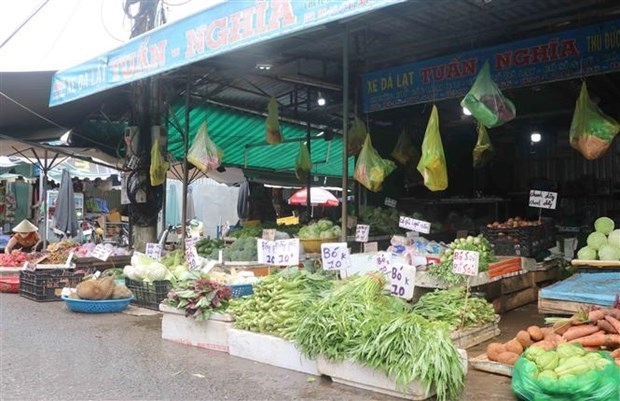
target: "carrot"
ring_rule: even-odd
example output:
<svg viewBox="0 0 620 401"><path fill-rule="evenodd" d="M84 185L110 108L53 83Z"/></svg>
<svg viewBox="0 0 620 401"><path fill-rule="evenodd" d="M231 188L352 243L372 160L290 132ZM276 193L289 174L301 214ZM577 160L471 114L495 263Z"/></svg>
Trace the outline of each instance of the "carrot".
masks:
<svg viewBox="0 0 620 401"><path fill-rule="evenodd" d="M568 342L571 343L576 343L580 344L585 347L604 347L602 346L611 347L620 346L620 335L612 335L606 334L602 331L585 337L576 338Z"/></svg>
<svg viewBox="0 0 620 401"><path fill-rule="evenodd" d="M603 320L599 320L596 324L599 328L610 334L620 334L614 327L610 322L605 319L601 319Z"/></svg>
<svg viewBox="0 0 620 401"><path fill-rule="evenodd" d="M607 310L605 309L597 309L599 310L594 310L589 312L587 315L587 322L591 323L603 319L607 314Z"/></svg>
<svg viewBox="0 0 620 401"><path fill-rule="evenodd" d="M607 309L607 315L611 315L613 317L618 320L620 320L620 309L616 308L609 308L611 309Z"/></svg>
<svg viewBox="0 0 620 401"><path fill-rule="evenodd" d="M610 315L606 315L608 316L605 316L606 321L607 321L613 326L616 331L616 332L620 333L620 320L617 319Z"/></svg>
<svg viewBox="0 0 620 401"><path fill-rule="evenodd" d="M610 353L612 357L612 358L617 359L615 358L620 358L620 348L617 349Z"/></svg>
<svg viewBox="0 0 620 401"><path fill-rule="evenodd" d="M562 335L565 340L569 341L577 338L584 337L591 335L599 331L599 327L595 325L581 325L579 326L572 326Z"/></svg>

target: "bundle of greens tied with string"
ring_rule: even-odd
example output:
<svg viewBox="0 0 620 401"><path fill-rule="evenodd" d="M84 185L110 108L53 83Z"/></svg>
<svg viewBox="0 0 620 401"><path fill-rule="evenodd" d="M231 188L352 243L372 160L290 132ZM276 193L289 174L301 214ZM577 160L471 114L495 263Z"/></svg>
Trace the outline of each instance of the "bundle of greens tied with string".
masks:
<svg viewBox="0 0 620 401"><path fill-rule="evenodd" d="M448 287L452 287L466 284L467 276L453 273L454 251L456 250L475 251L479 253L479 272L486 272L489 268L489 264L496 261L496 258L493 251L493 245L481 234L475 237L471 236L464 238L456 238L444 251L440 259L440 263L429 268L429 274L436 279L442 284Z"/></svg>

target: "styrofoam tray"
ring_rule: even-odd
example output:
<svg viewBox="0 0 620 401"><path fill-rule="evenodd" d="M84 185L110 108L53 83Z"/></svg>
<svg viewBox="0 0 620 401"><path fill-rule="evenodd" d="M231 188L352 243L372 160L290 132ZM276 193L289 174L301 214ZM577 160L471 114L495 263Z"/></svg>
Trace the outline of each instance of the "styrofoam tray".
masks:
<svg viewBox="0 0 620 401"><path fill-rule="evenodd" d="M469 362L475 369L486 372L499 374L505 376L512 377L513 372L513 368L512 366L489 360L487 354L485 353L474 358L470 358Z"/></svg>

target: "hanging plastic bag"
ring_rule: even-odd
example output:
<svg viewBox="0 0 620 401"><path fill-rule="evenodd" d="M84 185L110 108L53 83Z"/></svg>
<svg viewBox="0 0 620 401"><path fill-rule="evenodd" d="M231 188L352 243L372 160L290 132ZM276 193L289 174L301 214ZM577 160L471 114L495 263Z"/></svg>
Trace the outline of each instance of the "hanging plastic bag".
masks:
<svg viewBox="0 0 620 401"><path fill-rule="evenodd" d="M206 173L211 170L216 169L220 166L223 153L211 139L208 135L206 122L203 122L200 127L188 152L187 159L193 165L204 173Z"/></svg>
<svg viewBox="0 0 620 401"><path fill-rule="evenodd" d="M272 96L268 104L268 114L266 122L266 139L267 143L272 145L281 143L283 138L281 134L279 122L279 117L278 104L275 97Z"/></svg>
<svg viewBox="0 0 620 401"><path fill-rule="evenodd" d="M165 180L167 170L169 169L169 163L165 159L161 153L158 138L153 143L151 151L150 177L151 185L154 186L158 186L163 184Z"/></svg>
<svg viewBox="0 0 620 401"><path fill-rule="evenodd" d="M392 157L402 165L405 166L414 159L419 156L418 152L414 148L410 138L405 129L403 128L397 140L397 142L391 154Z"/></svg>
<svg viewBox="0 0 620 401"><path fill-rule="evenodd" d="M311 170L312 164L307 146L303 143L300 143L300 147L298 155L296 160L295 167L295 174L297 178L301 181L306 181Z"/></svg>
<svg viewBox="0 0 620 401"><path fill-rule="evenodd" d="M503 95L491 77L489 63L486 61L477 76L472 87L460 103L462 107L467 108L476 119L488 128L497 127L515 118L516 114L516 110L514 104Z"/></svg>
<svg viewBox="0 0 620 401"><path fill-rule="evenodd" d="M364 144L361 150L355 167L354 178L370 191L376 192L380 190L383 182L388 175L396 169L395 163L390 160L383 159L372 146L370 135L367 135L365 139Z"/></svg>
<svg viewBox="0 0 620 401"><path fill-rule="evenodd" d="M606 152L615 136L620 131L620 126L616 120L604 114L596 104L590 99L585 81L583 82L581 88L580 94L577 100L570 129L570 142L571 146L582 154L587 160L594 160L600 157Z"/></svg>
<svg viewBox="0 0 620 401"><path fill-rule="evenodd" d="M361 150L364 145L366 138L368 134L367 128L363 120L356 116L352 125L349 129L347 142L348 148L348 156L357 156Z"/></svg>
<svg viewBox="0 0 620 401"><path fill-rule="evenodd" d="M424 184L429 190L434 191L445 190L448 186L447 168L439 127L439 121L437 108L433 105L431 115L425 133L422 145L422 155L416 169L421 173L424 180Z"/></svg>
<svg viewBox="0 0 620 401"><path fill-rule="evenodd" d="M478 137L477 142L472 152L473 156L473 164L474 168L480 168L486 166L492 159L495 153L495 150L490 140L486 127L482 124L478 123L477 131L478 133Z"/></svg>

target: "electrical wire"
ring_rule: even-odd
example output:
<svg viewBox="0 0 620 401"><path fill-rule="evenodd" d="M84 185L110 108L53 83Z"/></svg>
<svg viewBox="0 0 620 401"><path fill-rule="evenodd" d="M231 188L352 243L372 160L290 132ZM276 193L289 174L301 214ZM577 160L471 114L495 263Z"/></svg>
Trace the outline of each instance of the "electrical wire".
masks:
<svg viewBox="0 0 620 401"><path fill-rule="evenodd" d="M0 49L6 45L27 23L50 1L51 0L44 0L37 9L20 24L0 45Z"/></svg>
<svg viewBox="0 0 620 401"><path fill-rule="evenodd" d="M76 0L73 8L68 18L64 24L62 24L62 27L60 31L56 36L52 43L49 47L47 52L43 58L41 60L45 60L51 53L68 26L70 22L73 18L80 4L80 0Z"/></svg>
<svg viewBox="0 0 620 401"><path fill-rule="evenodd" d="M106 0L101 0L100 15L100 20L101 24L108 36L117 41L121 43L125 43L126 41L127 40L120 39L113 35L109 29L104 19L104 11L103 13L104 7L104 1Z"/></svg>

